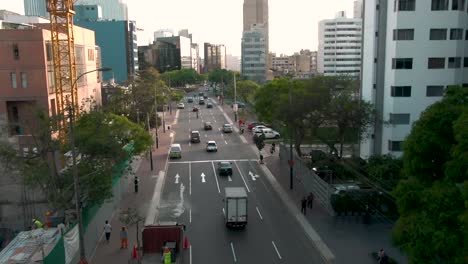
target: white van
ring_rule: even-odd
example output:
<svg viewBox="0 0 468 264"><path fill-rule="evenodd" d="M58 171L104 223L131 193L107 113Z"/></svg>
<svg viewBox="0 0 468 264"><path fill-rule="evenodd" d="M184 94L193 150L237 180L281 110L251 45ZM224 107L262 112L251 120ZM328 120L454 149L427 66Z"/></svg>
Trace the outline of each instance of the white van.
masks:
<svg viewBox="0 0 468 264"><path fill-rule="evenodd" d="M181 158L181 148L180 144L172 144L170 148L169 157L170 158Z"/></svg>

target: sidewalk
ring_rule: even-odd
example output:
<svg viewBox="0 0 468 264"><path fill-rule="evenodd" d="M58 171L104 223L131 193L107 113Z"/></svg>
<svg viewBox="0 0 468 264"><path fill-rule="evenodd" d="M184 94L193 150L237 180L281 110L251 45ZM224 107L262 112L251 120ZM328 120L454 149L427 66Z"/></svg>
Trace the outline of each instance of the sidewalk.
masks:
<svg viewBox="0 0 468 264"><path fill-rule="evenodd" d="M166 127L171 124L171 130L167 130L164 134L161 126L158 131L159 139L159 148L153 147L153 171L150 170L150 161L148 155L143 155L140 165L136 172L139 179L139 189L138 194L134 192L133 178L131 181L128 191L124 196L120 204L120 208L114 211L113 217L109 221L112 227L112 231L109 244L107 243L103 235L97 246L94 256L89 261L89 263L102 264L100 263L127 264L136 241L136 225L128 227L128 249L120 249L120 238L119 236L121 228L124 224L119 219L120 210L128 208L137 208L140 214L145 218L152 199L155 186L160 170L164 171L166 163L168 150L171 140L170 135L172 131L172 126L176 111L173 111L172 115L165 115ZM144 224L142 222L139 227L141 232ZM140 247L141 245L141 234L140 236Z"/></svg>
<svg viewBox="0 0 468 264"><path fill-rule="evenodd" d="M316 200L312 209L307 208L306 218L335 256L335 263L351 263L370 264L377 262L368 255L372 252L377 252L380 248L384 248L388 255L396 260L399 264L408 263L407 258L403 256L399 250L392 245L391 240L391 236L392 224L378 223L373 223L365 226L362 222L362 216L331 216ZM290 173L287 161L281 161L279 157L279 152L277 147L277 151L272 155L268 152L264 157L266 166L271 172L277 181L292 200L297 202L297 208L299 208L302 197L307 196L308 192L297 178L293 178L293 189L290 191ZM234 121L234 115L232 109L229 105L224 104L222 107L226 114ZM251 142L252 142L247 131L244 136Z"/></svg>

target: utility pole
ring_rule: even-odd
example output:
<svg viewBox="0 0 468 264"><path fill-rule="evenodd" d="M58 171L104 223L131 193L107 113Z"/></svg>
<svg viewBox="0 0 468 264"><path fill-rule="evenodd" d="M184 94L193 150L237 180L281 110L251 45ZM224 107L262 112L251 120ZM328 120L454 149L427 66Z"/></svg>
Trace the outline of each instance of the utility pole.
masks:
<svg viewBox="0 0 468 264"><path fill-rule="evenodd" d="M237 114L238 109L237 100L236 83L236 77L235 72L233 73L234 77L234 118L235 120L233 121L237 122L238 116L237 117L238 112Z"/></svg>
<svg viewBox="0 0 468 264"><path fill-rule="evenodd" d="M165 133L165 104L163 100L162 115L162 119L163 133ZM165 94L163 91L163 98L165 98Z"/></svg>
<svg viewBox="0 0 468 264"><path fill-rule="evenodd" d="M152 149L152 145L149 150L150 162L150 168L152 172L153 170L153 164ZM151 135L150 121L149 114L148 112L147 114L147 121L148 131L150 134Z"/></svg>
<svg viewBox="0 0 468 264"><path fill-rule="evenodd" d="M155 133L156 141L155 139L156 144L156 148L159 148L159 144L158 131L158 120L157 103L157 93L155 88L155 97L154 101L155 113Z"/></svg>
<svg viewBox="0 0 468 264"><path fill-rule="evenodd" d="M289 162L290 170L290 188L292 191L293 187L293 168L294 164L293 153L293 143L292 145L293 139L293 128L291 120L292 120L292 116L290 116L289 124L290 128L289 127L290 139L290 158ZM289 86L289 111L291 111L292 107L292 101L291 86Z"/></svg>

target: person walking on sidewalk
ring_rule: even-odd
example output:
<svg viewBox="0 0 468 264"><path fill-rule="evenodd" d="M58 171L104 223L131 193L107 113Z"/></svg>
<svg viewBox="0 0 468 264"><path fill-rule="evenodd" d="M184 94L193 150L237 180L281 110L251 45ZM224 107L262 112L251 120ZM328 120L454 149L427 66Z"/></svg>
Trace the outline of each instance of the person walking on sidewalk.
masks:
<svg viewBox="0 0 468 264"><path fill-rule="evenodd" d="M111 234L112 228L108 221L107 220L105 221L104 230L107 243L109 243L110 236Z"/></svg>
<svg viewBox="0 0 468 264"><path fill-rule="evenodd" d="M306 214L307 200L305 196L304 196L301 201L301 214L302 212L305 216Z"/></svg>
<svg viewBox="0 0 468 264"><path fill-rule="evenodd" d="M138 187L139 183L139 179L137 175L135 175L134 180L134 192L137 193L138 193L139 185Z"/></svg>
<svg viewBox="0 0 468 264"><path fill-rule="evenodd" d="M308 197L307 198L307 202L308 208L312 209L313 207L314 196L312 192L310 192Z"/></svg>
<svg viewBox="0 0 468 264"><path fill-rule="evenodd" d="M128 246L128 233L125 227L123 226L120 232L121 248L122 249L126 249Z"/></svg>

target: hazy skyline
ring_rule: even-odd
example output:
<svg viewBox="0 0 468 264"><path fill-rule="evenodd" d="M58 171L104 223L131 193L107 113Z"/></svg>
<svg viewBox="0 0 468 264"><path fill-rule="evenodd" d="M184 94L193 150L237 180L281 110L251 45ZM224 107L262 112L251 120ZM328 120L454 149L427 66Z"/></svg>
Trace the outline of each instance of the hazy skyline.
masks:
<svg viewBox="0 0 468 264"><path fill-rule="evenodd" d="M176 34L180 29L188 29L193 35L193 41L203 46L204 41L216 44L225 44L227 48L227 53L240 56L243 21L243 15L242 10L243 0L153 0L126 0L128 7L130 20L136 20L138 28L145 30L138 32L138 45L146 45L153 40L153 32L162 28L172 28ZM318 50L318 22L323 19L334 18L336 12L345 10L348 17L352 17L353 0L329 0L322 2L307 0L269 0L270 52L289 55L302 49ZM0 9L6 9L17 13L24 14L23 0L0 0Z"/></svg>

